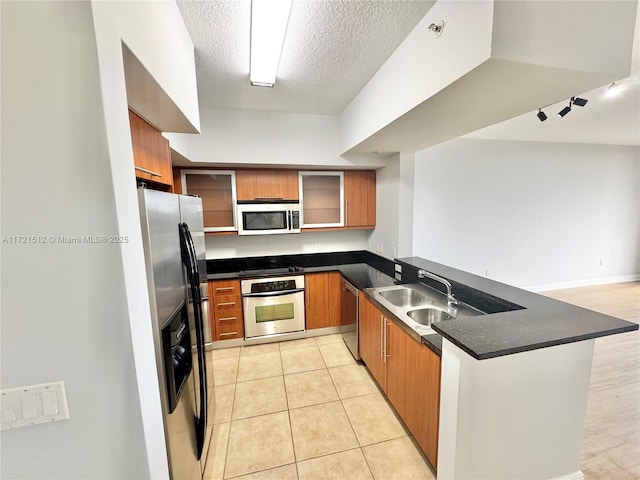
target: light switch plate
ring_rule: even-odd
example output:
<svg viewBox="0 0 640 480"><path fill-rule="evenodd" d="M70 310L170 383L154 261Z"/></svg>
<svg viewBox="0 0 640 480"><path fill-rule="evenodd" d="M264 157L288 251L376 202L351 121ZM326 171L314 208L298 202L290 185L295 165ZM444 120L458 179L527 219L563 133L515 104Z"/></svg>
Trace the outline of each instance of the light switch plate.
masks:
<svg viewBox="0 0 640 480"><path fill-rule="evenodd" d="M63 381L33 385L2 390L0 394L1 420L1 429L6 430L43 423L68 419L69 415L65 389Z"/></svg>

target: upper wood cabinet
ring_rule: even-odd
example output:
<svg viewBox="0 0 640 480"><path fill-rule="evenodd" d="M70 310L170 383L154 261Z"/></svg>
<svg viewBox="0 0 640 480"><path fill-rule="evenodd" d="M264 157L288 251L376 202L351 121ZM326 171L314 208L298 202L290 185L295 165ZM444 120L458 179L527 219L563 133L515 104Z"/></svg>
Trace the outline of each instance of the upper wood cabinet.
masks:
<svg viewBox="0 0 640 480"><path fill-rule="evenodd" d="M306 329L312 329L339 326L341 323L341 312L340 308L341 292L341 274L338 272L322 272L316 273L305 274L305 292L306 306L305 313Z"/></svg>
<svg viewBox="0 0 640 480"><path fill-rule="evenodd" d="M302 215L301 228L309 228L340 227L344 226L344 172L299 171L300 196Z"/></svg>
<svg viewBox="0 0 640 480"><path fill-rule="evenodd" d="M201 196L203 202L204 232L230 232L237 231L235 213L235 203L236 187L235 172L226 170L190 169L182 169L180 173L180 189L175 189L178 193Z"/></svg>
<svg viewBox="0 0 640 480"><path fill-rule="evenodd" d="M298 174L297 170L237 170L236 173L237 190L237 201L267 200L265 201L290 200L299 200L298 178Z"/></svg>
<svg viewBox="0 0 640 480"><path fill-rule="evenodd" d="M370 171L344 171L345 225L348 228L354 228L371 229L375 228L376 220L376 172L372 170Z"/></svg>
<svg viewBox="0 0 640 480"><path fill-rule="evenodd" d="M129 117L134 159L134 164L136 168L136 178L149 182L153 182L159 189L167 190L172 188L173 180L169 142L160 132L133 111L129 110Z"/></svg>

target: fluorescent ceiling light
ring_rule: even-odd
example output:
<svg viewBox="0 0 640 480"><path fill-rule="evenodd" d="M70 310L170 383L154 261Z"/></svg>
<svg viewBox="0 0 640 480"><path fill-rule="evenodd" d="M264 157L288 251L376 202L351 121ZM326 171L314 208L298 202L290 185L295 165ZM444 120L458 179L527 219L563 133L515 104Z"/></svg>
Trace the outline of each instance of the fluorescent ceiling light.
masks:
<svg viewBox="0 0 640 480"><path fill-rule="evenodd" d="M251 29L251 45L250 80L252 85L274 87L277 71L292 2L292 0L252 0Z"/></svg>

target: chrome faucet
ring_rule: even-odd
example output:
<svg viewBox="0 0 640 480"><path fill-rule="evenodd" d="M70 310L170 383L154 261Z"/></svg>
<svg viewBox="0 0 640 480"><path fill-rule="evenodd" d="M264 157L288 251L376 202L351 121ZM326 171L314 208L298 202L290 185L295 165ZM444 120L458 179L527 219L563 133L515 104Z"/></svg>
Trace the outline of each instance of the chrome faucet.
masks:
<svg viewBox="0 0 640 480"><path fill-rule="evenodd" d="M429 278L437 281L441 283L446 287L447 295L447 302L449 306L453 305L457 305L458 303L457 299L454 298L452 291L452 286L450 282L444 278L427 271L423 269L419 269L417 272L417 276L422 279L423 278Z"/></svg>

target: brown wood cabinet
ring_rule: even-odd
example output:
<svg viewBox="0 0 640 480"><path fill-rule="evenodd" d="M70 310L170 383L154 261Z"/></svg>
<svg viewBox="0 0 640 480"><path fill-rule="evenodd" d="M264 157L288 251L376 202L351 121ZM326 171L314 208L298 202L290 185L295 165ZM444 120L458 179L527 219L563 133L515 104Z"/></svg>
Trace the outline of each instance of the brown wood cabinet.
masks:
<svg viewBox="0 0 640 480"><path fill-rule="evenodd" d="M372 170L370 171L344 171L345 226L348 228L355 228L370 229L375 228L376 220L376 172Z"/></svg>
<svg viewBox="0 0 640 480"><path fill-rule="evenodd" d="M133 151L134 157L134 164L136 168L136 178L148 182L152 182L150 186L165 190L171 190L173 183L173 177L169 141L156 129L133 111L129 110L129 117Z"/></svg>
<svg viewBox="0 0 640 480"><path fill-rule="evenodd" d="M305 294L306 306L305 313L306 329L312 329L339 326L341 322L341 274L338 272L322 272L305 274Z"/></svg>
<svg viewBox="0 0 640 480"><path fill-rule="evenodd" d="M206 233L228 234L237 232L235 213L235 204L236 186L235 171L231 170L199 169L181 169L179 177L179 189L174 186L174 191L185 194L199 196L203 203L203 213L204 229Z"/></svg>
<svg viewBox="0 0 640 480"><path fill-rule="evenodd" d="M236 170L236 191L238 201L263 200L299 200L298 177L298 170L272 170L268 169L262 170L247 170Z"/></svg>
<svg viewBox="0 0 640 480"><path fill-rule="evenodd" d="M218 280L209 282L210 312L210 317L212 336L214 340L224 340L244 337L244 331L242 305L240 286L240 280Z"/></svg>
<svg viewBox="0 0 640 480"><path fill-rule="evenodd" d="M437 469L440 396L440 382L441 368L440 357L431 350L414 339L393 321L388 319L364 294L359 296L359 346L362 359L373 376L388 398L390 402L412 434L432 465Z"/></svg>
<svg viewBox="0 0 640 480"><path fill-rule="evenodd" d="M381 388L386 394L387 386L387 374L386 361L384 349L384 331L386 328L386 320L382 312L364 295L360 295L358 300L359 302L359 352L362 359L371 373L374 377Z"/></svg>
<svg viewBox="0 0 640 480"><path fill-rule="evenodd" d="M392 322L388 322L387 351L387 395L390 401L410 431L432 465L437 468L440 390L441 359L435 352L413 339L397 325Z"/></svg>
<svg viewBox="0 0 640 480"><path fill-rule="evenodd" d="M319 171L300 171L299 175L301 211L302 228L313 228L344 227L343 199L344 184L343 179L343 172Z"/></svg>

